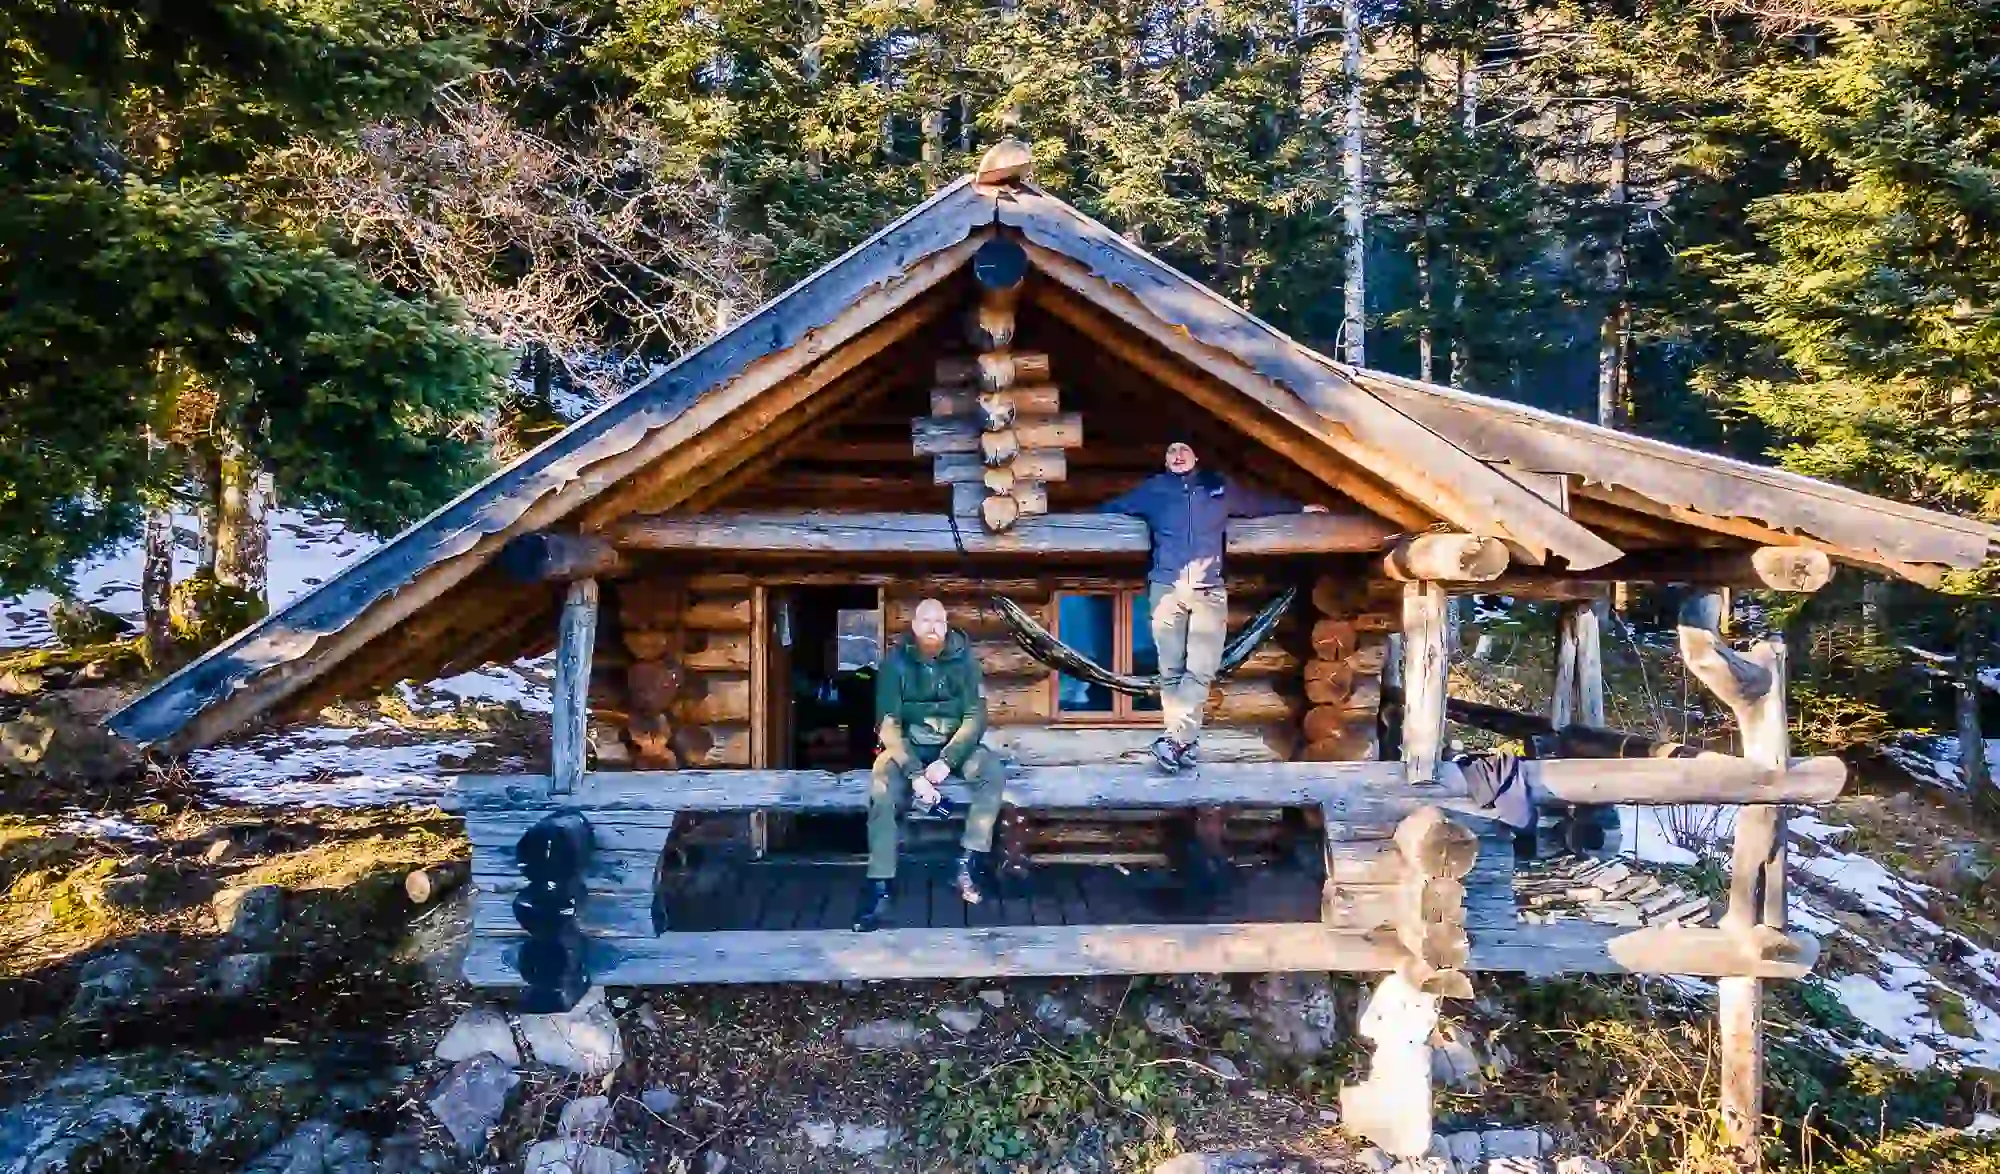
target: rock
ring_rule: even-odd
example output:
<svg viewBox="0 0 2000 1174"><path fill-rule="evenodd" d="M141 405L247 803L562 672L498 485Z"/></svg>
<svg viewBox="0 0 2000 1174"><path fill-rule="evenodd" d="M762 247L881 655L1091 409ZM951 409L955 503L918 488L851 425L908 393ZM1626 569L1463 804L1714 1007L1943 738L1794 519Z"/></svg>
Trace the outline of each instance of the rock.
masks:
<svg viewBox="0 0 2000 1174"><path fill-rule="evenodd" d="M30 671L10 669L0 672L0 695L19 697L31 696L42 691L46 684L46 680L41 674Z"/></svg>
<svg viewBox="0 0 2000 1174"><path fill-rule="evenodd" d="M946 1027L959 1036L968 1036L978 1028L983 1019L983 1012L975 1008L945 1008L937 1012L938 1020Z"/></svg>
<svg viewBox="0 0 2000 1174"><path fill-rule="evenodd" d="M521 1058L512 1030L504 1014L489 1008L472 1008L461 1014L438 1045L435 1054L438 1060L455 1063L489 1052L512 1067L521 1064Z"/></svg>
<svg viewBox="0 0 2000 1174"><path fill-rule="evenodd" d="M1593 1157L1577 1155L1563 1158L1557 1161L1555 1168L1557 1174L1612 1174L1611 1166Z"/></svg>
<svg viewBox="0 0 2000 1174"><path fill-rule="evenodd" d="M211 865L221 864L235 857L239 852L234 840L225 836L213 840L203 852L201 857L204 862Z"/></svg>
<svg viewBox="0 0 2000 1174"><path fill-rule="evenodd" d="M77 1017L94 1017L110 1009L135 1003L154 989L160 978L159 970L133 953L115 952L97 957L85 963L79 972L78 989L71 1003L70 1014Z"/></svg>
<svg viewBox="0 0 2000 1174"><path fill-rule="evenodd" d="M1908 791L1898 791L1888 799L1888 805L1891 811L1901 814L1908 814L1915 810L1916 802L1914 794Z"/></svg>
<svg viewBox="0 0 2000 1174"><path fill-rule="evenodd" d="M124 911L140 911L146 907L152 888L151 880L144 872L136 875L117 876L107 879L99 890L104 904L107 908Z"/></svg>
<svg viewBox="0 0 2000 1174"><path fill-rule="evenodd" d="M1378 1147L1369 1147L1358 1154L1358 1160L1363 1168L1375 1174L1389 1174L1396 1167L1396 1160Z"/></svg>
<svg viewBox="0 0 2000 1174"><path fill-rule="evenodd" d="M1431 1065L1433 1082L1446 1088L1469 1092L1478 1092L1483 1088L1482 1059L1461 1031L1442 1027L1433 1033L1431 1041Z"/></svg>
<svg viewBox="0 0 2000 1174"><path fill-rule="evenodd" d="M842 1041L863 1051L908 1050L923 1040L925 1034L913 1021L885 1019L868 1022L842 1032Z"/></svg>
<svg viewBox="0 0 2000 1174"><path fill-rule="evenodd" d="M1072 1014L1072 1009L1064 1000L1052 993L1045 993L1037 1002L1032 1013L1036 1021L1047 1027L1060 1028Z"/></svg>
<svg viewBox="0 0 2000 1174"><path fill-rule="evenodd" d="M1526 1157L1504 1157L1489 1161L1483 1174L1545 1174L1545 1167L1538 1158Z"/></svg>
<svg viewBox="0 0 2000 1174"><path fill-rule="evenodd" d="M52 632L63 646L72 649L110 642L119 638L126 631L127 623L122 617L106 609L74 600L57 599L48 607L48 618Z"/></svg>
<svg viewBox="0 0 2000 1174"><path fill-rule="evenodd" d="M605 1147L562 1140L546 1140L529 1147L522 1174L634 1174L636 1167L632 1159Z"/></svg>
<svg viewBox="0 0 2000 1174"><path fill-rule="evenodd" d="M1266 1045L1279 1054L1298 1059L1314 1059L1339 1042L1338 998L1327 976L1294 973L1262 975L1253 985L1252 1019L1261 1026L1258 1034Z"/></svg>
<svg viewBox="0 0 2000 1174"><path fill-rule="evenodd" d="M1483 1157L1483 1147L1479 1131L1468 1130L1447 1135L1442 1138L1443 1148L1447 1156L1462 1170L1471 1171L1478 1169Z"/></svg>
<svg viewBox="0 0 2000 1174"><path fill-rule="evenodd" d="M865 1126L817 1121L807 1121L800 1124L800 1129L815 1148L836 1148L859 1157L873 1156L887 1150L898 1136L890 1126Z"/></svg>
<svg viewBox="0 0 2000 1174"><path fill-rule="evenodd" d="M1160 1001L1149 1001L1144 1010L1143 1022L1146 1029L1153 1034L1178 1041L1189 1042L1191 1035L1189 1027L1183 1020L1173 1013Z"/></svg>
<svg viewBox="0 0 2000 1174"><path fill-rule="evenodd" d="M219 926L227 936L246 946L265 947L274 944L282 928L284 912L284 890L276 885L258 885L246 888L224 890L213 899L212 904Z"/></svg>
<svg viewBox="0 0 2000 1174"><path fill-rule="evenodd" d="M268 953L254 952L227 955L217 961L204 984L206 990L225 999L239 999L246 998L262 990L268 981L272 965L272 955Z"/></svg>
<svg viewBox="0 0 2000 1174"><path fill-rule="evenodd" d="M98 724L95 716L79 713L63 694L47 694L10 721L0 722L0 775L9 774L32 778L57 778L85 782L109 782L138 770L142 761L136 749Z"/></svg>
<svg viewBox="0 0 2000 1174"><path fill-rule="evenodd" d="M491 1131L504 1113L509 1095L521 1079L504 1060L490 1054L482 1054L455 1065L436 1087L427 1103L433 1114L444 1127L462 1152L471 1155L483 1148Z"/></svg>
<svg viewBox="0 0 2000 1174"><path fill-rule="evenodd" d="M1555 1147L1549 1134L1539 1129L1501 1129L1483 1131L1481 1137L1483 1153L1488 1159L1507 1158L1536 1158L1548 1153Z"/></svg>
<svg viewBox="0 0 2000 1174"><path fill-rule="evenodd" d="M244 1174L374 1174L373 1141L364 1132L342 1131L326 1121L313 1121L301 1126L278 1145L260 1156L244 1168Z"/></svg>
<svg viewBox="0 0 2000 1174"><path fill-rule="evenodd" d="M1216 1055L1208 1058L1207 1065L1224 1079L1228 1081L1238 1081L1245 1078L1239 1067L1230 1057L1223 1055Z"/></svg>
<svg viewBox="0 0 2000 1174"><path fill-rule="evenodd" d="M661 1116L666 1116L676 1111L682 1098L670 1088L662 1087L655 1087L644 1090L641 1094L640 1099L643 1106L650 1111Z"/></svg>
<svg viewBox="0 0 2000 1174"><path fill-rule="evenodd" d="M640 1006L634 1017L641 1027L655 1034L660 1034L664 1032L663 1024L653 1006L649 1002Z"/></svg>
<svg viewBox="0 0 2000 1174"><path fill-rule="evenodd" d="M1153 1166L1152 1174L1273 1174L1299 1169L1295 1164L1286 1159L1258 1151L1232 1151L1228 1152L1185 1153Z"/></svg>
<svg viewBox="0 0 2000 1174"><path fill-rule="evenodd" d="M1005 1006L1006 996L1001 990L988 988L980 991L977 997L990 1008L999 1009Z"/></svg>
<svg viewBox="0 0 2000 1174"><path fill-rule="evenodd" d="M559 1117L558 1131L563 1137L574 1139L582 1135L600 1133L611 1124L612 1107L608 1097L601 1095L593 1095L574 1099L564 1106Z"/></svg>
<svg viewBox="0 0 2000 1174"><path fill-rule="evenodd" d="M703 1157L701 1168L703 1174L723 1174L729 1167L729 1159L717 1151L709 1150Z"/></svg>
<svg viewBox="0 0 2000 1174"><path fill-rule="evenodd" d="M624 1051L617 1021L605 1002L602 988L593 989L568 1013L520 1016L521 1033L526 1042L530 1056L539 1063L585 1076L600 1076L616 1070L624 1061Z"/></svg>

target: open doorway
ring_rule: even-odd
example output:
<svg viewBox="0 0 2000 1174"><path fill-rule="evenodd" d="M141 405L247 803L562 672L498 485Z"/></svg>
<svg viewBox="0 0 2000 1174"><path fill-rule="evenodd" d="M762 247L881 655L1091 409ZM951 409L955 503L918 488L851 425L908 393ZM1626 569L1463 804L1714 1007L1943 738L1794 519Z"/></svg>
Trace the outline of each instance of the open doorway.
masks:
<svg viewBox="0 0 2000 1174"><path fill-rule="evenodd" d="M877 742L874 717L876 675L883 655L884 617L880 590L869 586L825 586L772 590L771 603L773 627L770 672L772 730L769 743L774 767L836 771L865 770L873 764ZM772 820L767 835L767 852L786 855L843 856L867 851L864 814L802 814L786 821Z"/></svg>

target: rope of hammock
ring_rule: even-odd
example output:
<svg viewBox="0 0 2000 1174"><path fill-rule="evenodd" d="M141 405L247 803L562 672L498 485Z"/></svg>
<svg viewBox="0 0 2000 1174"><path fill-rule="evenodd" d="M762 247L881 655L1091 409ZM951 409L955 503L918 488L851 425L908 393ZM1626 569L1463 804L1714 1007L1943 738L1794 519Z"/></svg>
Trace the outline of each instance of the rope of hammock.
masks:
<svg viewBox="0 0 2000 1174"><path fill-rule="evenodd" d="M1114 672L1057 638L1018 605L997 594L991 598L1018 644L1038 661L1066 675L1132 696L1158 696L1161 687L1158 676L1142 677ZM1297 588L1293 585L1265 605L1226 645L1217 677L1225 677L1241 666L1270 635L1297 597Z"/></svg>

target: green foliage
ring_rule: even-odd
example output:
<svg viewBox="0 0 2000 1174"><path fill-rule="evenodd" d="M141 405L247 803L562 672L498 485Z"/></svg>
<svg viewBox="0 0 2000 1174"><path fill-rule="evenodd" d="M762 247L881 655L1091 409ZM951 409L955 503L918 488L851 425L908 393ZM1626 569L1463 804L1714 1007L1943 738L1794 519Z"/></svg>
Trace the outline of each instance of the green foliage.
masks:
<svg viewBox="0 0 2000 1174"><path fill-rule="evenodd" d="M974 1071L949 1060L937 1061L935 1073L927 1082L918 1122L919 1142L976 1160L987 1159L1009 1169L1058 1160L1087 1130L1095 1133L1108 1153L1121 1153L1131 1160L1157 1155L1175 1141L1173 1113L1179 1101L1167 1069L1176 1062L1159 1056L1146 1030L1128 1024L1106 1041L1093 1036L1065 1044L1043 1043L1024 1054Z"/></svg>
<svg viewBox="0 0 2000 1174"><path fill-rule="evenodd" d="M1872 1144L1844 1155L1835 1164L1818 1167L1822 1174L2000 1174L2000 1140L1990 1136L1974 1137L1928 1127L1905 1129Z"/></svg>
<svg viewBox="0 0 2000 1174"><path fill-rule="evenodd" d="M420 106L435 83L466 68L455 46L416 38L367 4L326 5L318 22L298 7L259 0L205 0L175 6L35 3L10 6L0 26L0 279L11 292L0 313L0 593L57 584L72 561L134 530L141 509L170 497L178 478L166 451L189 401L205 401L212 426L237 430L298 501L336 507L361 525L384 530L441 501L478 469L472 425L495 391L496 358L440 305L393 296L310 239L253 218L238 181L257 152L301 134L334 133L370 115Z"/></svg>

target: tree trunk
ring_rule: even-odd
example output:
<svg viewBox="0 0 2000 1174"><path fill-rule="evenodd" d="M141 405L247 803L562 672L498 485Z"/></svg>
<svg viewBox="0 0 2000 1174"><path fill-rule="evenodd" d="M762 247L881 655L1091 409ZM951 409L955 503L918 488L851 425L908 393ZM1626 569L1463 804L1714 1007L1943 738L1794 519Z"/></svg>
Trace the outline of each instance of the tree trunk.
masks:
<svg viewBox="0 0 2000 1174"><path fill-rule="evenodd" d="M1357 367L1365 365L1366 296L1365 292L1366 206L1362 92L1362 39L1360 0L1342 0L1343 44L1342 69L1346 106L1341 151L1344 181L1343 218L1346 241L1344 315L1341 336L1343 361Z"/></svg>
<svg viewBox="0 0 2000 1174"><path fill-rule="evenodd" d="M1418 342L1419 356L1419 379L1429 383L1434 377L1434 354L1432 250L1430 236L1429 203L1427 193L1428 170L1419 170L1413 177L1418 199L1414 219L1416 280L1420 319ZM1423 51L1423 23L1418 19L1411 22L1413 91L1411 106L1411 123L1420 133L1424 122L1425 77Z"/></svg>
<svg viewBox="0 0 2000 1174"><path fill-rule="evenodd" d="M1628 143L1630 104L1621 98L1615 103L1607 199L1612 209L1613 222L1606 260L1606 287L1607 303L1600 336L1598 423L1608 427L1625 427L1629 420L1629 357L1626 353L1629 309L1626 297L1626 264L1625 249L1629 170Z"/></svg>
<svg viewBox="0 0 2000 1174"><path fill-rule="evenodd" d="M239 433L227 430L219 434L220 473L217 515L215 575L218 583L264 603L268 609L268 511L273 493L271 474L262 469Z"/></svg>
<svg viewBox="0 0 2000 1174"><path fill-rule="evenodd" d="M141 590L145 638L151 663L156 666L165 664L170 657L173 642L170 619L170 608L173 579L173 522L171 508L155 505L146 511L144 535L144 555Z"/></svg>
<svg viewBox="0 0 2000 1174"><path fill-rule="evenodd" d="M1465 268L1463 256L1453 255L1452 335L1449 380L1452 387L1466 387L1469 382L1469 357L1464 321L1464 298ZM1459 57L1458 86L1463 132L1468 143L1476 142L1478 97L1478 68L1484 47L1472 51L1469 62L1464 52ZM1469 207L1475 191L1475 180L1468 176L1462 193Z"/></svg>
<svg viewBox="0 0 2000 1174"><path fill-rule="evenodd" d="M1986 755L1980 712L1981 685L1979 679L1981 640L1980 605L1975 599L1959 599L1955 618L1956 652L1954 667L1956 723L1960 746L1960 766L1967 793L1978 807L1990 814L2000 813L2000 795L1994 792Z"/></svg>

